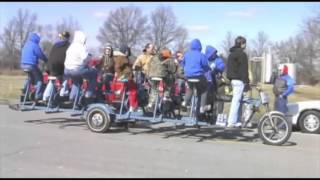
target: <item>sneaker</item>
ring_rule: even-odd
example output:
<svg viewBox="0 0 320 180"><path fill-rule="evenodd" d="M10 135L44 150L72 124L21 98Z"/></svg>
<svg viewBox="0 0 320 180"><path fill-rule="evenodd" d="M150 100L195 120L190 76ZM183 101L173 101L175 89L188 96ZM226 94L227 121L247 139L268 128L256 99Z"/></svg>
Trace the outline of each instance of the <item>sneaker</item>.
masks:
<svg viewBox="0 0 320 180"><path fill-rule="evenodd" d="M145 109L147 110L145 111L152 112L153 112L153 108L152 104L148 104Z"/></svg>
<svg viewBox="0 0 320 180"><path fill-rule="evenodd" d="M228 123L227 128L231 129L236 128L241 128L241 122L240 124L238 123L234 124L229 124ZM240 126L239 127L239 125L240 125Z"/></svg>
<svg viewBox="0 0 320 180"><path fill-rule="evenodd" d="M130 112L134 112L138 109L130 106L129 111Z"/></svg>
<svg viewBox="0 0 320 180"><path fill-rule="evenodd" d="M235 127L241 127L242 125L242 123L241 122L237 122L235 125Z"/></svg>
<svg viewBox="0 0 320 180"><path fill-rule="evenodd" d="M186 102L184 100L181 104L181 110L183 111L187 111L187 109Z"/></svg>

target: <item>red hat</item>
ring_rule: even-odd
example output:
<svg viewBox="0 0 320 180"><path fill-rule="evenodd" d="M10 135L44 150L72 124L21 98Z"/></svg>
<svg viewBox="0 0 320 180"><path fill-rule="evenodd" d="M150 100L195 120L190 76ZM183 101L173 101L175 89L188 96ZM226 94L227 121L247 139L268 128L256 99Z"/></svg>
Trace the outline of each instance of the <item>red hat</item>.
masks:
<svg viewBox="0 0 320 180"><path fill-rule="evenodd" d="M284 65L282 70L282 74L286 74L284 75L288 74L288 66L286 65Z"/></svg>

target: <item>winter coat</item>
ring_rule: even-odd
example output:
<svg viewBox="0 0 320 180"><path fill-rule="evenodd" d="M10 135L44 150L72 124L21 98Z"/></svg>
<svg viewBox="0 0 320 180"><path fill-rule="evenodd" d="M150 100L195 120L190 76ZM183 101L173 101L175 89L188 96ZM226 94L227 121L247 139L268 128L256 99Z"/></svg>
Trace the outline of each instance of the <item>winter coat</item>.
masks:
<svg viewBox="0 0 320 180"><path fill-rule="evenodd" d="M164 78L166 75L165 69L163 65L162 66L162 61L160 55L161 54L156 54L158 55L153 56L150 61L147 68L149 71L149 72L148 76L151 77L160 77Z"/></svg>
<svg viewBox="0 0 320 180"><path fill-rule="evenodd" d="M209 82L213 82L215 85L215 78L212 77L215 77L218 73L222 73L224 71L225 67L224 61L219 57L217 56L216 55L214 59L212 59L212 55L217 53L217 50L213 47L209 45L209 46L206 47L205 56L207 57L210 68L211 69L204 74Z"/></svg>
<svg viewBox="0 0 320 180"><path fill-rule="evenodd" d="M245 83L249 83L248 66L248 59L247 55L242 48L233 47L230 49L230 53L228 58L227 67L227 77L229 80L233 80L234 79L243 81Z"/></svg>
<svg viewBox="0 0 320 180"><path fill-rule="evenodd" d="M149 71L148 66L149 68L149 63L153 56L154 55L141 54L143 55L138 56L133 66L137 66L142 68L143 73L146 75L148 75Z"/></svg>
<svg viewBox="0 0 320 180"><path fill-rule="evenodd" d="M102 72L107 73L109 73L114 74L115 72L114 66L115 66L114 58L113 56L109 57L108 57L105 55L103 55L100 60L100 63L97 68L102 70Z"/></svg>
<svg viewBox="0 0 320 180"><path fill-rule="evenodd" d="M40 39L40 37L35 33L30 33L26 42L23 48L22 49L21 60L21 64L35 65L36 67L38 64L38 59L42 59L43 61L47 62L48 60L46 56L41 49L39 45Z"/></svg>
<svg viewBox="0 0 320 180"><path fill-rule="evenodd" d="M75 31L73 41L67 50L66 55L65 63L64 64L66 69L73 70L79 69L84 67L88 65L90 58L89 54L88 54L86 45L85 44L86 38L85 34L81 31Z"/></svg>
<svg viewBox="0 0 320 180"><path fill-rule="evenodd" d="M190 50L187 52L186 52L182 61L183 69L184 67L184 72L186 77L193 77L202 75L210 69L207 58L205 56L201 51L202 48L201 43L198 39L194 39L191 43Z"/></svg>
<svg viewBox="0 0 320 180"><path fill-rule="evenodd" d="M52 48L49 55L48 64L48 68L51 76L62 76L64 72L64 64L66 56L66 52L70 44L69 41L65 40L66 41L60 41L55 44Z"/></svg>
<svg viewBox="0 0 320 180"><path fill-rule="evenodd" d="M118 78L124 78L130 80L134 79L133 78L133 72L131 66L127 57L122 53L118 51L114 51L114 61L115 65L114 68Z"/></svg>
<svg viewBox="0 0 320 180"><path fill-rule="evenodd" d="M295 81L287 74L280 76L281 78L282 79L286 81L287 89L283 92L282 96L285 97L287 97L294 92L294 87Z"/></svg>

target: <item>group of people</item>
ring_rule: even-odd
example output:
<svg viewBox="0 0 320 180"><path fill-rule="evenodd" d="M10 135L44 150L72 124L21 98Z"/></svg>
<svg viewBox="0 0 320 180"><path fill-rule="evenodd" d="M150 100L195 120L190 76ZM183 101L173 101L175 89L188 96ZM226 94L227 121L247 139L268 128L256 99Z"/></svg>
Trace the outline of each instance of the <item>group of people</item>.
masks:
<svg viewBox="0 0 320 180"><path fill-rule="evenodd" d="M225 68L225 64L222 58L218 56L217 49L210 45L206 46L205 53L202 53L202 46L199 39L195 39L191 41L190 49L186 52L178 51L174 54L169 48L163 48L157 53L154 43L147 43L142 52L133 63L130 59L131 49L125 44L115 51L111 44L107 44L104 48L103 54L96 66L91 66L90 61L93 57L88 51L86 45L86 35L81 31L75 31L72 42L70 44L70 32L63 32L59 34L59 41L54 44L48 58L42 51L39 45L40 39L39 35L35 33L30 33L27 41L22 50L21 63L21 68L30 72L22 92L25 93L27 81L33 81L36 87L35 99L37 101L41 99L43 94L41 90L42 84L42 74L38 66L38 59L41 59L47 63L50 76L56 76L62 83L62 88L60 92L60 96L64 96L69 95L71 101L74 97L79 84L84 78L88 80L88 88L85 95L86 104L92 102L97 96L96 88L99 92L105 84L105 91L111 91L111 81L126 81L129 97L130 111L136 111L139 106L137 88L147 80L151 85L151 91L146 110L152 110L155 104L156 93L159 84L151 79L157 77L162 79L165 85L164 92L164 101L172 101L171 97L174 92L174 85L177 84L180 88L183 83L187 84L186 95L181 105L184 109L189 105L193 93L192 89L196 88L200 102L199 111L200 118L209 108L208 105L216 99L208 99L208 93L214 96L217 91L217 79L221 78ZM227 61L227 77L231 82L233 94L228 120L228 127L237 127L241 126L240 113L240 102L243 93L247 88L249 83L248 68L248 58L244 50L246 47L246 39L240 36L235 39L235 45L230 48L230 54ZM73 84L69 94L67 81L68 78L72 78ZM135 70L140 70L141 74L140 79L136 81L135 74ZM190 83L186 80L191 78L200 80L197 84ZM97 83L97 77L99 74L101 78L101 83Z"/></svg>

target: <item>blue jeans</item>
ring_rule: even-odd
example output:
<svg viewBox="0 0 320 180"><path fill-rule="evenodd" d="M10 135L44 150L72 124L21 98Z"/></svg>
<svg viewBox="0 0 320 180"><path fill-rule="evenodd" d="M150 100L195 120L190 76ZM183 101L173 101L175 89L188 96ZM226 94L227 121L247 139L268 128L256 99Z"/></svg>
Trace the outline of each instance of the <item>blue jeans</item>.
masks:
<svg viewBox="0 0 320 180"><path fill-rule="evenodd" d="M42 74L39 68L35 65L21 64L21 69L25 70L29 70L28 76L24 84L23 90L23 94L27 93L26 92L27 85L28 83L35 84L35 90L36 88L35 97L37 99L41 99L42 95L41 89L42 91L43 78Z"/></svg>
<svg viewBox="0 0 320 180"><path fill-rule="evenodd" d="M239 121L240 117L241 111L240 105L241 107L241 101L244 88L244 84L242 81L238 80L232 80L231 83L233 90L233 96L229 113L228 120L228 124L236 124L236 123L241 121Z"/></svg>
<svg viewBox="0 0 320 180"><path fill-rule="evenodd" d="M95 94L95 90L97 82L96 80L97 76L97 70L93 68L87 67L83 67L78 69L73 70L65 69L64 72L65 76L70 77L72 78L73 82L72 88L71 92L70 97L74 95L74 93L78 91L80 87L76 86L76 84L80 85L82 80L82 78L86 78L88 81L88 88L85 95L87 98L91 97Z"/></svg>
<svg viewBox="0 0 320 180"><path fill-rule="evenodd" d="M286 98L284 98L276 97L275 100L274 109L277 111L279 111L285 114L289 111L288 110L287 104L288 102Z"/></svg>

